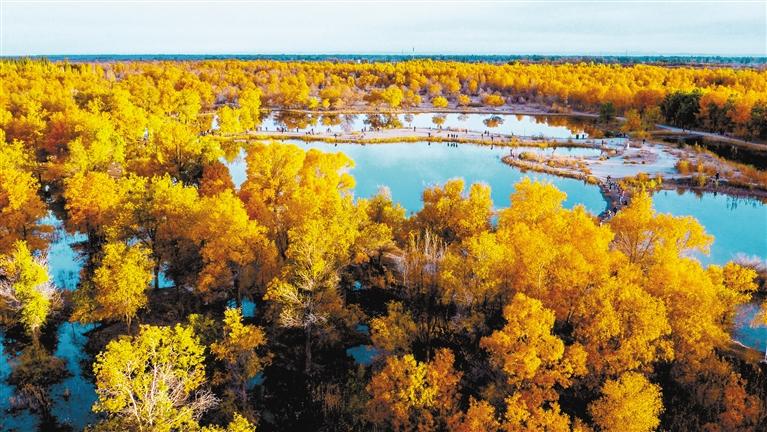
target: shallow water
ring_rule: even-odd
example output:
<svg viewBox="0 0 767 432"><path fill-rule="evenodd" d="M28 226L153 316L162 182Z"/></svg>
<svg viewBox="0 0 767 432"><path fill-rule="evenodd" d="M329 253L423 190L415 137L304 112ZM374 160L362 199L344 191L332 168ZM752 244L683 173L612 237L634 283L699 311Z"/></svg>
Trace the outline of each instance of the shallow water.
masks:
<svg viewBox="0 0 767 432"><path fill-rule="evenodd" d="M708 233L715 236L710 255L698 256L703 264L722 264L735 258L739 254L759 257L763 260L767 259L767 206L757 200L734 197L722 194L705 193L699 196L692 192L686 191L681 194L675 191L663 190L652 195L655 209L659 212L682 216L693 216L703 225Z"/></svg>
<svg viewBox="0 0 767 432"><path fill-rule="evenodd" d="M52 412L60 423L71 425L75 430L82 430L86 425L95 421L97 416L90 410L97 398L94 384L83 375L83 360L88 359L84 351L84 347L88 339L84 333L96 327L92 324L62 323L58 330L58 344L54 355L65 360L67 369L71 376L56 384L51 387L51 395L54 402Z"/></svg>
<svg viewBox="0 0 767 432"><path fill-rule="evenodd" d="M393 200L400 203L409 212L415 212L422 208L422 191L427 187L444 184L448 179L463 178L467 184L482 182L491 186L493 200L496 207L507 207L510 202L509 198L515 184L525 177L551 182L567 194L565 205L569 208L582 203L590 212L599 213L605 209L605 203L598 188L592 185L587 185L578 180L531 172L526 174L501 162L501 158L509 153L509 148L461 144L454 148L444 143L431 143L423 142L368 145L350 144L336 145L322 142L305 142L297 140L289 140L284 142L306 149L314 148L329 152L343 152L355 161L355 166L350 172L356 179L355 196L366 198L375 195L381 187L389 187ZM240 186L246 178L246 164L242 155L228 164L235 185ZM594 149L573 149L557 148L557 154L592 152ZM525 149L515 148L515 153Z"/></svg>
<svg viewBox="0 0 767 432"><path fill-rule="evenodd" d="M375 358L379 353L378 349L373 346L369 345L359 345L346 349L346 354L353 358L356 363L368 366L372 364Z"/></svg>
<svg viewBox="0 0 767 432"><path fill-rule="evenodd" d="M355 194L359 197L371 197L382 186L388 186L394 200L399 202L411 213L422 208L421 193L425 187L443 183L450 178L463 177L468 183L480 181L490 184L495 207L507 207L514 184L526 175L500 161L500 157L508 153L508 148L480 146L465 144L450 148L445 143L413 143L366 145L346 144L338 145L316 142L308 143L295 140L289 142L305 149L314 148L326 151L343 151L355 161L355 167L350 171L356 180ZM696 256L704 264L723 264L741 254L767 259L767 206L756 200L707 193L699 196L692 192L659 191L653 196L656 211L678 215L689 215L695 217L715 239L710 254ZM566 207L582 204L593 213L600 213L606 205L597 188L579 181L541 174L531 173L530 177L550 181L567 193ZM245 163L242 155L229 164L234 183L239 186L246 178ZM556 155L591 156L594 149L556 148ZM749 327L740 322L736 336L767 331L765 327ZM663 152L661 156L661 171L671 169L670 155ZM553 149L514 149L515 153L521 151L549 152ZM757 335L740 341L748 345L748 340L759 340ZM359 357L362 348L356 347L355 358Z"/></svg>
<svg viewBox="0 0 767 432"><path fill-rule="evenodd" d="M70 425L76 430L80 430L95 418L90 408L96 399L95 388L89 379L84 376L81 363L86 357L83 349L88 338L83 334L93 328L92 324L86 325L64 322L57 328L57 346L54 355L64 360L70 376L51 387L52 413L60 423ZM51 225L54 230L51 242L47 251L48 270L53 283L64 290L72 290L77 287L83 262L78 253L74 248L75 244L86 240L86 236L80 233L70 234L65 231L61 222L53 214L49 214L40 223ZM8 399L5 395L12 395L15 389L6 383L5 379L10 372L10 354L4 350L0 356L0 410L4 419L0 423L0 430L11 430L15 428L26 431L38 429L39 418L27 410L12 415L5 411L8 407Z"/></svg>
<svg viewBox="0 0 767 432"><path fill-rule="evenodd" d="M10 362L10 356L5 345L5 335L0 332L0 430L5 431L27 431L36 430L40 422L39 418L29 410L15 411L10 413L10 398L15 395L15 386L8 384L7 380L10 375L12 370Z"/></svg>
<svg viewBox="0 0 767 432"><path fill-rule="evenodd" d="M262 119L260 126L268 131L274 131L279 127L287 127L294 132L304 133L310 131L329 133L347 133L371 127L431 128L438 129L467 129L474 132L487 132L508 135L512 134L523 137L536 137L566 139L581 135L586 136L582 126L582 121L569 117L535 116L530 115L461 113L363 114L315 114L292 112L271 112Z"/></svg>
<svg viewBox="0 0 767 432"><path fill-rule="evenodd" d="M255 302L249 299L244 298L241 303L240 310L241 308L241 313L243 318L251 318L255 317L255 313L257 306ZM237 303L235 299L232 299L227 302L227 308L237 308Z"/></svg>
<svg viewBox="0 0 767 432"><path fill-rule="evenodd" d="M755 316L759 309L760 305L756 303L750 303L740 308L735 318L735 328L733 334L733 338L744 345L755 349L763 353L767 348L767 326L763 325L755 325L753 322Z"/></svg>

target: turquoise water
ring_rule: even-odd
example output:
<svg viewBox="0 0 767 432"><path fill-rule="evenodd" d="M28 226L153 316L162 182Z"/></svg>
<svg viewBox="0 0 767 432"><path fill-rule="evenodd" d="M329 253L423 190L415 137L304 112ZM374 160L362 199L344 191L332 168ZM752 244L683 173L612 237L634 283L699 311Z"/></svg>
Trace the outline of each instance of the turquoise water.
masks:
<svg viewBox="0 0 767 432"><path fill-rule="evenodd" d="M735 258L740 254L759 257L763 260L767 259L767 206L756 200L739 198L720 194L706 193L699 196L691 192L680 193L664 190L654 194L653 199L657 212L669 213L679 216L694 216L715 239L709 256L698 256L703 264L722 264Z"/></svg>
<svg viewBox="0 0 767 432"><path fill-rule="evenodd" d="M88 379L83 376L83 367L90 367L87 356L84 351L84 347L88 339L84 333L96 327L92 324L62 323L58 330L58 344L54 355L65 360L67 369L70 374L69 377L51 387L51 394L53 402L53 413L60 423L72 426L74 430L82 430L86 425L95 421L96 417L90 407L97 401L94 384Z"/></svg>
<svg viewBox="0 0 767 432"><path fill-rule="evenodd" d="M255 313L257 306L255 302L246 298L242 300L240 308L241 312L243 318L251 318L255 317ZM237 308L237 303L234 298L227 302L227 308Z"/></svg>
<svg viewBox="0 0 767 432"><path fill-rule="evenodd" d="M95 327L92 323L87 325L64 322L57 328L57 346L53 355L64 360L70 376L51 387L52 412L60 424L69 425L76 430L82 430L85 425L93 421L95 417L90 408L96 399L95 388L92 382L83 375L83 360L88 359L83 349L88 337L84 333ZM40 222L50 225L54 228L52 240L47 251L48 270L52 281L59 287L65 290L72 290L76 288L80 277L80 270L83 264L81 257L74 248L75 244L86 240L86 236L80 233L70 234L65 231L60 220L50 214ZM38 429L39 418L27 410L16 413L8 413L8 396L13 395L15 389L5 382L11 370L10 363L13 356L5 346L0 346L0 411L2 415L0 422L0 430L15 430L26 431ZM0 345L4 340L0 336Z"/></svg>
<svg viewBox="0 0 767 432"><path fill-rule="evenodd" d="M551 182L567 193L566 207L582 204L593 213L600 213L606 205L597 188L579 181L534 173L526 174L501 162L499 158L507 153L509 149L470 145L450 147L442 143L412 143L367 145L345 144L337 145L317 142L307 143L295 140L289 142L305 149L314 148L329 152L343 151L355 161L355 166L351 171L356 180L355 194L359 197L371 197L382 186L388 187L394 200L399 202L410 212L418 211L422 207L421 192L426 187L444 183L449 178L462 177L468 182L484 182L491 186L495 207L507 207L514 184L525 176ZM691 192L660 191L653 196L656 211L682 216L687 215L695 217L715 239L710 255L697 255L703 264L723 264L741 254L767 260L767 206L756 200L709 194L697 195ZM763 335L767 328L762 326L751 327L745 320L739 320L734 335L736 339L749 346L761 348L755 341L767 339ZM239 186L246 178L245 162L242 156L229 164L234 183ZM557 148L557 155L592 155L593 149L575 149ZM359 346L348 352L357 359L369 361L370 350ZM754 305L747 305L744 310L750 310Z"/></svg>
<svg viewBox="0 0 767 432"><path fill-rule="evenodd" d="M604 210L605 203L598 188L577 180L536 173L523 173L519 170L502 163L501 157L509 153L508 148L462 144L452 148L445 143L402 143L367 145L349 144L337 145L321 142L306 142L295 140L287 142L305 149L313 148L328 152L343 152L355 161L355 166L350 172L356 179L355 196L364 198L374 196L382 186L388 187L394 200L400 203L409 212L415 212L422 208L422 191L428 187L442 184L453 178L463 178L467 184L482 182L491 186L493 200L496 207L508 207L514 184L526 176L552 183L567 194L565 205L570 208L577 204L582 204L590 211L596 214ZM235 161L228 163L235 185L240 186L246 178L246 163L241 155ZM564 155L571 151L573 155L595 151L591 149L575 149L557 148L557 154Z"/></svg>
<svg viewBox="0 0 767 432"><path fill-rule="evenodd" d="M359 345L347 349L346 352L348 356L352 357L357 364L361 364L367 366L371 365L375 359L379 352L374 346L368 345Z"/></svg>
<svg viewBox="0 0 767 432"><path fill-rule="evenodd" d="M451 113L339 114L314 114L294 112L271 112L262 119L260 128L273 132L279 127L287 127L293 132L303 133L310 131L328 133L349 133L371 127L383 127L387 126L409 128L453 129L467 129L474 132L484 132L527 137L540 137L565 139L586 134L578 125L578 121L559 117L560 121L566 121L567 125L554 125L549 122L550 117L541 116L503 114Z"/></svg>
<svg viewBox="0 0 767 432"><path fill-rule="evenodd" d="M759 310L760 306L758 303L749 303L740 308L735 318L735 328L733 332L733 339L741 343L746 346L753 348L761 352L767 351L767 326L754 324L753 320Z"/></svg>
<svg viewBox="0 0 767 432"><path fill-rule="evenodd" d="M28 409L10 412L10 398L14 396L16 388L8 383L7 380L11 373L12 369L10 362L11 354L7 352L8 348L5 345L5 338L4 334L0 333L0 430L5 431L27 431L36 430L40 422L39 418Z"/></svg>

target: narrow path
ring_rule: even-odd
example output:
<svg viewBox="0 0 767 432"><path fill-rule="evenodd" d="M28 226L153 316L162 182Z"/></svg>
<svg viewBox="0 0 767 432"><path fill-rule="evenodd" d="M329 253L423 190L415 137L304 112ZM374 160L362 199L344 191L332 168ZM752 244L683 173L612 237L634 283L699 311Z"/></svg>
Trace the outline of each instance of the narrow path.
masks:
<svg viewBox="0 0 767 432"><path fill-rule="evenodd" d="M617 214L616 213L628 205L630 198L627 194L614 179L608 177L608 179L600 182L598 186L607 204L606 209L598 216L601 221L608 221Z"/></svg>
<svg viewBox="0 0 767 432"><path fill-rule="evenodd" d="M563 138L528 136L480 131L464 128L443 128L433 127L421 128L394 128L390 129L380 128L367 128L339 133L327 132L319 128L307 131L275 130L268 130L261 128L241 134L230 135L224 137L234 139L247 137L269 139L296 139L309 140L313 139L334 142L380 142L399 139L428 141L433 140L442 141L451 140L494 145L508 145L513 143L522 146L535 146L545 143L555 143L561 146L582 147L597 147L606 143L617 142L626 138L597 139L593 138Z"/></svg>
<svg viewBox="0 0 767 432"><path fill-rule="evenodd" d="M762 144L723 135L715 133L696 130L691 130L670 126L671 125L656 124L656 127L662 130L665 130L676 133L684 133L692 135L697 135L714 139L725 142L746 146L767 149L767 144Z"/></svg>

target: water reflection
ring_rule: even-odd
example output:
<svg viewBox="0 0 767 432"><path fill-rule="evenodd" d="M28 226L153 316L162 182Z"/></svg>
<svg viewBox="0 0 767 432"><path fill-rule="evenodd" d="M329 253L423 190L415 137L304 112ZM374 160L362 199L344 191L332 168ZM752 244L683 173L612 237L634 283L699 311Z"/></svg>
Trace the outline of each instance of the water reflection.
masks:
<svg viewBox="0 0 767 432"><path fill-rule="evenodd" d="M596 130L592 126L592 121L588 119L568 116L540 116L500 114L454 113L383 113L361 114L326 114L292 111L275 111L265 115L260 126L268 131L274 131L284 127L293 132L305 133L313 129L317 131L320 126L327 133L348 133L352 131L360 131L364 128L420 128L467 129L474 132L481 132L490 129L493 133L508 134L525 137L537 137L563 139L573 138L577 135L582 138L595 134Z"/></svg>
<svg viewBox="0 0 767 432"><path fill-rule="evenodd" d="M754 324L754 319L761 306L756 303L750 303L740 308L735 318L735 327L732 338L744 345L750 347L763 353L767 350L767 326Z"/></svg>
<svg viewBox="0 0 767 432"><path fill-rule="evenodd" d="M379 352L374 346L368 345L359 345L346 349L346 354L353 358L356 363L367 366L371 365Z"/></svg>
<svg viewBox="0 0 767 432"><path fill-rule="evenodd" d="M87 424L95 422L96 415L91 411L91 407L97 398L94 385L90 380L83 376L82 362L87 363L88 357L83 349L88 339L85 333L95 328L94 324L64 323L58 329L58 344L54 355L64 360L70 376L61 382L51 387L51 395L54 403L52 411L60 423L70 425L76 430L82 430Z"/></svg>
<svg viewBox="0 0 767 432"><path fill-rule="evenodd" d="M11 364L9 360L14 353L9 353L6 344L5 334L0 333L0 430L7 431L27 431L36 430L41 420L28 409L11 411L11 399L16 393L16 387L8 383L8 379L12 371Z"/></svg>
<svg viewBox="0 0 767 432"><path fill-rule="evenodd" d="M740 254L767 258L767 206L759 200L740 198L722 194L704 193L695 193L688 191L670 191L664 190L654 194L653 199L656 210L663 213L668 213L679 216L691 216L697 219L715 239L709 256L702 255L698 258L705 264L722 264L734 259Z"/></svg>

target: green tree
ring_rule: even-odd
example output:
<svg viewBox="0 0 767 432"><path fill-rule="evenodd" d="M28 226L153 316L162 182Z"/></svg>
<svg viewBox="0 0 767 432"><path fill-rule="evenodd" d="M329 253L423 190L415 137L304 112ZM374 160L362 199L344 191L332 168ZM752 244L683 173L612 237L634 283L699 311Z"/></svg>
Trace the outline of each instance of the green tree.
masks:
<svg viewBox="0 0 767 432"><path fill-rule="evenodd" d="M2 308L10 311L16 315L18 320L37 345L39 339L40 329L45 323L52 309L57 303L59 299L59 294L54 285L50 283L45 258L33 256L24 241L16 241L14 250L10 256L0 258L0 298L2 302Z"/></svg>
<svg viewBox="0 0 767 432"><path fill-rule="evenodd" d="M666 96L661 104L661 111L667 122L675 126L686 128L694 128L697 124L697 117L700 110L700 101L702 94L698 89L691 92L679 91L671 93Z"/></svg>
<svg viewBox="0 0 767 432"><path fill-rule="evenodd" d="M603 123L609 122L615 118L617 111L613 103L609 101L600 105L599 114L599 121Z"/></svg>
<svg viewBox="0 0 767 432"><path fill-rule="evenodd" d="M178 325L174 327L142 326L136 337L121 337L110 342L104 351L97 356L93 369L95 375L98 399L93 408L94 412L103 413L108 417L98 427L104 430L128 430L162 432L197 429L199 417L216 403L215 397L203 387L205 382L204 349L191 329Z"/></svg>

